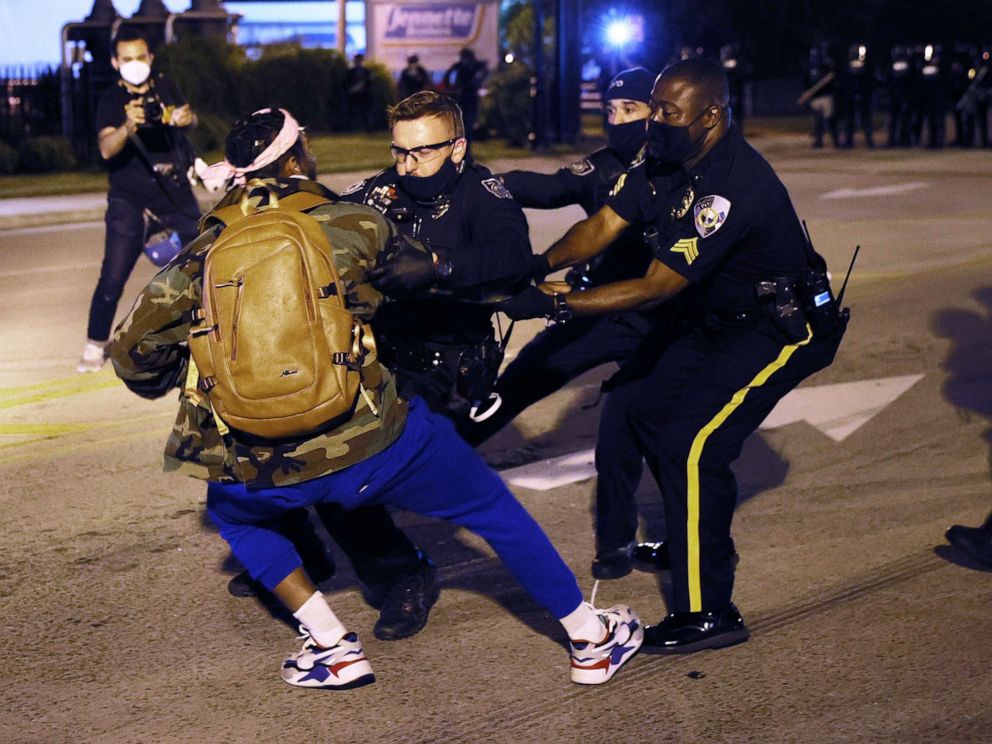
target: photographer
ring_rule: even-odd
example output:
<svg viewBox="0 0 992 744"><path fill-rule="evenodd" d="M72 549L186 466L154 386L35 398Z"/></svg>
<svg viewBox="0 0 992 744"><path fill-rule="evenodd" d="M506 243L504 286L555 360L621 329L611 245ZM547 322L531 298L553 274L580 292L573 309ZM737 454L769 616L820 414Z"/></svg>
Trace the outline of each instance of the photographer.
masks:
<svg viewBox="0 0 992 744"><path fill-rule="evenodd" d="M100 98L95 121L100 152L109 169L109 186L104 257L98 282L91 301L86 342L77 372L98 372L105 361L104 349L123 288L142 250L146 232L146 220L152 220L164 229L175 230L184 244L196 236L200 212L187 176L193 155L188 142L180 130L193 124L196 118L175 83L163 76L151 74L152 55L146 38L138 28L124 26L114 38L112 64L122 78Z"/></svg>

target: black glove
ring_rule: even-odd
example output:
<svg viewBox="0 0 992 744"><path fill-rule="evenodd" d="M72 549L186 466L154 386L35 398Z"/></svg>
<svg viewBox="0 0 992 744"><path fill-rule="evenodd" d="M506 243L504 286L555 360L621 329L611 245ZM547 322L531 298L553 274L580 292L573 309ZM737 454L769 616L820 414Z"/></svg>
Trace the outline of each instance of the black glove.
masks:
<svg viewBox="0 0 992 744"><path fill-rule="evenodd" d="M435 280L433 254L410 249L406 249L384 256L382 261L368 273L368 278L375 288L387 295L394 296L403 296L415 294L430 287Z"/></svg>
<svg viewBox="0 0 992 744"><path fill-rule="evenodd" d="M546 294L535 286L529 286L513 297L497 305L496 309L506 314L513 320L519 320L542 317L551 317L555 310L555 303L553 295Z"/></svg>
<svg viewBox="0 0 992 744"><path fill-rule="evenodd" d="M548 274L552 271L546 254L541 254L533 256L530 271L530 275L535 284L539 284L543 282Z"/></svg>

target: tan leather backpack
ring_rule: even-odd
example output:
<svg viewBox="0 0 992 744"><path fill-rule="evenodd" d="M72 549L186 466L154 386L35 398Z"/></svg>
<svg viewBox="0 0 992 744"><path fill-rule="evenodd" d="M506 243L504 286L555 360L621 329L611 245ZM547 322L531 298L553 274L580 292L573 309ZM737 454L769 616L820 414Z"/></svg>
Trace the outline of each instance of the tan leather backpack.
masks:
<svg viewBox="0 0 992 744"><path fill-rule="evenodd" d="M188 344L199 375L199 389L206 394L220 425L266 439L301 437L351 417L360 393L374 413L378 413L368 392L363 388L363 368L374 368L373 379L381 379L371 330L352 315L345 303L345 288L334 265L332 247L318 220L306 212L330 202L314 193L299 191L282 198L264 181L250 181L240 202L209 214L204 223L218 222L226 226L205 254L203 274L202 307L195 314ZM260 189L267 193L267 204L259 206Z"/></svg>

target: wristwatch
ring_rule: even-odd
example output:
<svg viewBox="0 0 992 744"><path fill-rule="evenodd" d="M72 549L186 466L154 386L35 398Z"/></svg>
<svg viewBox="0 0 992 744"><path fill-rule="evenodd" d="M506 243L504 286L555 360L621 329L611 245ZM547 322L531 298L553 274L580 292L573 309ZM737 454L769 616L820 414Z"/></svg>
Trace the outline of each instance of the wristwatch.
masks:
<svg viewBox="0 0 992 744"><path fill-rule="evenodd" d="M450 280L453 270L453 264L451 260L442 256L437 252L432 252L434 273L436 279L440 281L446 281Z"/></svg>
<svg viewBox="0 0 992 744"><path fill-rule="evenodd" d="M573 317L573 313L572 309L568 303L566 294L556 292L553 294L554 308L550 319L557 324L564 324L570 321Z"/></svg>

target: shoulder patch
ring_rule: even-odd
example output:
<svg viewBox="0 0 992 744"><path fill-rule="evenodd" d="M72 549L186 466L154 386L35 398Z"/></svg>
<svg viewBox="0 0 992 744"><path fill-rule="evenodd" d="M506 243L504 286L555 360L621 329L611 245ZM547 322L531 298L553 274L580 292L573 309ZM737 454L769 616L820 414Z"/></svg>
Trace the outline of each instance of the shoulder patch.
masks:
<svg viewBox="0 0 992 744"><path fill-rule="evenodd" d="M369 179L367 179L360 181L353 184L344 189L340 194L342 196L350 195L359 191L364 188L368 180Z"/></svg>
<svg viewBox="0 0 992 744"><path fill-rule="evenodd" d="M731 207L731 202L725 198L717 195L708 195L698 199L693 209L695 227L700 237L705 239L716 232L726 220Z"/></svg>
<svg viewBox="0 0 992 744"><path fill-rule="evenodd" d="M512 194L497 177L493 177L482 180L481 183L485 188L485 189L498 198L505 199L512 199Z"/></svg>
<svg viewBox="0 0 992 744"><path fill-rule="evenodd" d="M568 165L567 168L572 174L579 176L585 176L595 171L595 165L587 158L574 162Z"/></svg>

